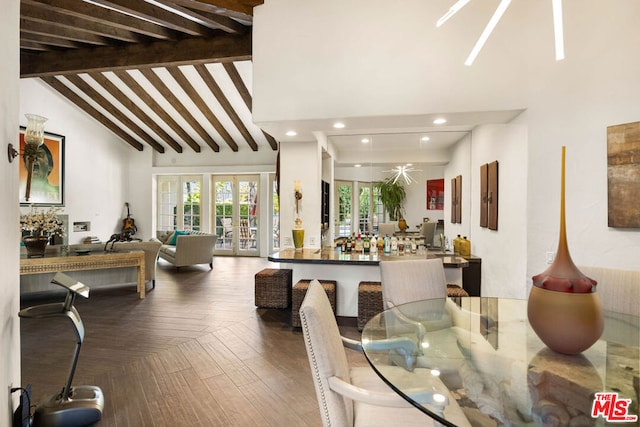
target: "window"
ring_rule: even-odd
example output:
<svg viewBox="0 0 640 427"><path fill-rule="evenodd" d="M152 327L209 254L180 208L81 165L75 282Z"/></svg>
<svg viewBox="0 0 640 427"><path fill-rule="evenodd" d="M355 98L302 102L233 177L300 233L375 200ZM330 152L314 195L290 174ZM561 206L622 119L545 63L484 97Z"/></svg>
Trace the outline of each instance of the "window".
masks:
<svg viewBox="0 0 640 427"><path fill-rule="evenodd" d="M351 222L352 218L353 194L353 183L346 181L335 181L335 197L336 201L334 205L336 210L335 215L335 223L336 221L335 232L338 238L351 235L352 231L352 227Z"/></svg>
<svg viewBox="0 0 640 427"><path fill-rule="evenodd" d="M194 176L159 176L157 182L157 196L158 230L164 231L177 229L186 230L201 231L201 178Z"/></svg>
<svg viewBox="0 0 640 427"><path fill-rule="evenodd" d="M183 230L201 231L201 224L200 220L201 216L201 184L199 180L189 179L183 179L182 187L183 193Z"/></svg>

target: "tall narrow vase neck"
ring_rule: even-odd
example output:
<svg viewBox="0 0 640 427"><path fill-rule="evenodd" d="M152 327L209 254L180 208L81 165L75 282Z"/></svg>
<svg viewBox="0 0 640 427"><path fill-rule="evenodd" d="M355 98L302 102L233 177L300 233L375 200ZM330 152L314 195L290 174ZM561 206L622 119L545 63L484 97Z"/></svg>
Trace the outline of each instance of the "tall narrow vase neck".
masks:
<svg viewBox="0 0 640 427"><path fill-rule="evenodd" d="M560 207L560 219L559 238L556 258L561 258L573 264L568 248L566 228L565 199L565 167L566 147L562 145L561 172L561 184Z"/></svg>
<svg viewBox="0 0 640 427"><path fill-rule="evenodd" d="M560 225L558 245L556 256L554 262L542 273L532 277L534 286L555 291L573 293L587 293L595 291L596 282L580 272L573 262L569 252L567 240L565 210L565 148L563 145L562 150L561 185L560 212Z"/></svg>

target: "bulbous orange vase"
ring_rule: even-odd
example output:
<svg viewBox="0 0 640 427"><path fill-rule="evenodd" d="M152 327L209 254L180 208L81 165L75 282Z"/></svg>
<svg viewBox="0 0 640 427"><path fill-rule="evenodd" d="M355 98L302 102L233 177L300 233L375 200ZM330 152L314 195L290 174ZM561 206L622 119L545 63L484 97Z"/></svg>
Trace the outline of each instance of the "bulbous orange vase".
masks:
<svg viewBox="0 0 640 427"><path fill-rule="evenodd" d="M604 328L602 306L599 296L596 292L596 281L584 275L574 264L569 253L566 234L565 213L565 146L562 151L560 234L556 258L550 267L542 273L533 277L533 282L528 301L527 313L530 325L544 344L552 350L564 354L578 354L592 346L600 337Z"/></svg>

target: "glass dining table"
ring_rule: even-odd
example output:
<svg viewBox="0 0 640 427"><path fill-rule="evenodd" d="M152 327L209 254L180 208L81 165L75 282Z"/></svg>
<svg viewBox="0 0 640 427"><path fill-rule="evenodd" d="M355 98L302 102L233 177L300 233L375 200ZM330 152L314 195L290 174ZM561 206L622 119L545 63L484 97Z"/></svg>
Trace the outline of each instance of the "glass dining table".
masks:
<svg viewBox="0 0 640 427"><path fill-rule="evenodd" d="M370 319L362 331L362 343L365 355L371 366L392 389L427 415L446 426L594 426L609 425L638 426L640 391L640 316L605 311L605 327L602 337L592 346L579 355L565 355L553 352L542 343L527 321L527 300L477 297L448 298L412 302L386 310ZM389 366L402 366L408 373L428 372L438 383L446 399L444 410L422 403L415 392L419 375L390 375ZM404 341L402 348L385 344Z"/></svg>

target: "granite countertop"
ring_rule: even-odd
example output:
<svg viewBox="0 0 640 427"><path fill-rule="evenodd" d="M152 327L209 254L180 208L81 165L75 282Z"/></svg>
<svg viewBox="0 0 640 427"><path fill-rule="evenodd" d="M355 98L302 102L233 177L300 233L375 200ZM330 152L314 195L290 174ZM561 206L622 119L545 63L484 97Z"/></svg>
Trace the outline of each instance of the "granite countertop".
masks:
<svg viewBox="0 0 640 427"><path fill-rule="evenodd" d="M380 254L376 252L367 254L355 253L343 253L338 249L330 248L320 248L310 249L296 250L292 248L282 250L269 255L268 259L274 262L297 263L320 264L364 265L377 266L380 261L399 261L412 259L431 258L442 258L444 266L450 268L459 268L466 267L470 264L466 259L458 256L450 252L446 253L439 251L428 251L426 255L419 255L411 254L392 256Z"/></svg>

